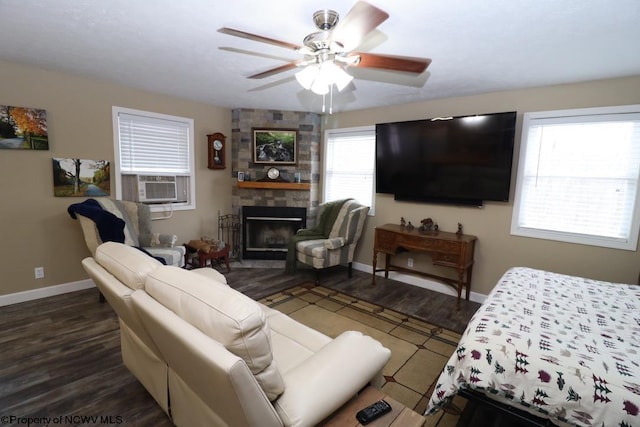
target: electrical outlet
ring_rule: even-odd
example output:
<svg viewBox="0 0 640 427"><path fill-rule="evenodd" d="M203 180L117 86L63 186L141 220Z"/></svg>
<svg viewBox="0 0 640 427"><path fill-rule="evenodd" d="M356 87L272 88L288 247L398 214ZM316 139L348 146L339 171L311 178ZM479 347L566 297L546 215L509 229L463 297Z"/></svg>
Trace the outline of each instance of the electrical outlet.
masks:
<svg viewBox="0 0 640 427"><path fill-rule="evenodd" d="M44 278L44 267L36 267L34 270L34 274L36 279L39 279Z"/></svg>
<svg viewBox="0 0 640 427"><path fill-rule="evenodd" d="M408 267L413 267L414 262L413 258L408 258L407 263Z"/></svg>

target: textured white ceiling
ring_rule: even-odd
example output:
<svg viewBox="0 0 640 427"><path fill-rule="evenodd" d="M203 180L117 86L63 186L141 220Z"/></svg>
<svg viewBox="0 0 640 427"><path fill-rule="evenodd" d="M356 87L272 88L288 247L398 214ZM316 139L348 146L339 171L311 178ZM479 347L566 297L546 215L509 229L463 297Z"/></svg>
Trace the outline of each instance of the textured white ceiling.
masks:
<svg viewBox="0 0 640 427"><path fill-rule="evenodd" d="M245 77L299 58L293 51L219 33L216 29L227 26L297 44L315 29L311 16L316 10L330 8L345 16L354 0L292 0L286 1L222 0L0 0L0 59L116 82L124 85L186 98L220 106L320 112L322 97L302 89L295 80L293 70L263 80L250 80ZM348 69L356 78L351 86L333 97L334 112L432 99L521 88L626 76L640 75L640 0L371 0L373 4L389 13L391 17L369 36L357 50L378 53L432 58L433 62L426 72L418 76L376 70Z"/></svg>

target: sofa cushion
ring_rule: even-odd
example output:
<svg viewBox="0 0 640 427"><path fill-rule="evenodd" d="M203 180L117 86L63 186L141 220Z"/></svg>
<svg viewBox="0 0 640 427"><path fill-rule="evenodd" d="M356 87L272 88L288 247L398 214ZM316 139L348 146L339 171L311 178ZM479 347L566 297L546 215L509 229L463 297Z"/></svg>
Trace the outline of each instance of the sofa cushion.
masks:
<svg viewBox="0 0 640 427"><path fill-rule="evenodd" d="M274 401L284 390L284 384L277 365L273 359L270 333L263 310L258 303L230 287L214 283L206 276L172 266L162 266L148 275L145 282L145 290L150 296L211 338L222 344L232 353L243 359L258 381L269 400Z"/></svg>
<svg viewBox="0 0 640 427"><path fill-rule="evenodd" d="M317 239L313 240L307 240L296 243L296 248L299 253L303 253L306 257L318 258L323 259L327 257L327 252L328 250L325 244L327 240L325 239Z"/></svg>
<svg viewBox="0 0 640 427"><path fill-rule="evenodd" d="M140 289L144 288L144 281L147 274L163 264L159 261L139 250L121 243L113 242L105 242L96 249L95 259L97 263L128 287L132 289Z"/></svg>

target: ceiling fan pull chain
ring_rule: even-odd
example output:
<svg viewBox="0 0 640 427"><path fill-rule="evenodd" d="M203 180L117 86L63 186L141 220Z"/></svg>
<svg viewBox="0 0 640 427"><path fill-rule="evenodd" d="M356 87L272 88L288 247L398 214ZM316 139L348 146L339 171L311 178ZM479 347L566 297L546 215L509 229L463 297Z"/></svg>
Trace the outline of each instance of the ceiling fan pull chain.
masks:
<svg viewBox="0 0 640 427"><path fill-rule="evenodd" d="M332 114L333 96L333 84L330 84L330 99L329 108L329 112L330 116Z"/></svg>

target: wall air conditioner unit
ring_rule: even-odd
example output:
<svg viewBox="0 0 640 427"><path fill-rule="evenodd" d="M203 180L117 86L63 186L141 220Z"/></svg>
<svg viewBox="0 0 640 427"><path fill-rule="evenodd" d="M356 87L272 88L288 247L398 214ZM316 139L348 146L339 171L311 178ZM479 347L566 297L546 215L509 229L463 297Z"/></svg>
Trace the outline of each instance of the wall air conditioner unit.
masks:
<svg viewBox="0 0 640 427"><path fill-rule="evenodd" d="M177 195L176 176L143 175L137 175L137 198L139 202L168 202L177 201Z"/></svg>

